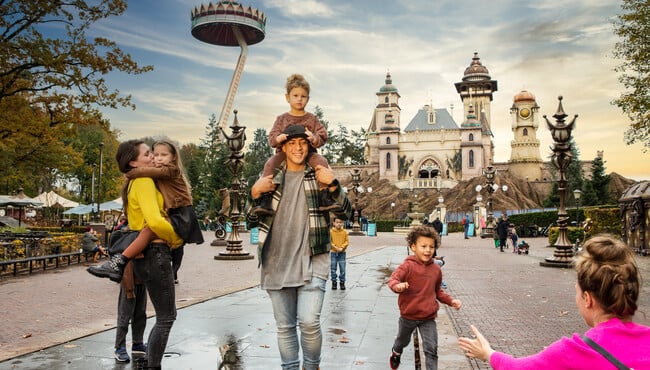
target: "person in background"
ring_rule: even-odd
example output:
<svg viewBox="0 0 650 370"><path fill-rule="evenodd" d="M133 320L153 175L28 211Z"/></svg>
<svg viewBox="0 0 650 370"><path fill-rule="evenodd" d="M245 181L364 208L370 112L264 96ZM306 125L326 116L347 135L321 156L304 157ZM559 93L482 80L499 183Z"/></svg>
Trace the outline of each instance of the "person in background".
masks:
<svg viewBox="0 0 650 370"><path fill-rule="evenodd" d="M475 338L460 337L458 343L468 357L488 361L493 369L568 369L577 370L614 369L614 360L623 365L618 369L650 369L650 327L633 322L633 317L638 307L641 278L632 250L625 243L610 235L601 234L593 237L584 243L582 251L577 256L574 262L577 278L575 286L575 303L586 324L591 328L584 335L574 334L570 337L564 337L546 347L539 353L529 356L517 358L502 352L495 351L481 332L474 326L470 326ZM605 357L606 351L613 359ZM598 346L605 351L599 353Z"/></svg>
<svg viewBox="0 0 650 370"><path fill-rule="evenodd" d="M339 287L342 291L346 289L345 283L346 279L346 250L349 244L349 239L347 231L343 227L343 219L335 218L333 222L333 226L330 230L331 249L330 253L331 257L331 268L332 290L337 290L337 277L338 279ZM339 274L337 276L337 266Z"/></svg>
<svg viewBox="0 0 650 370"><path fill-rule="evenodd" d="M471 222L469 215L470 214L466 214L463 218L461 222L463 226L464 230L464 239L469 239L468 235L469 231L469 226Z"/></svg>
<svg viewBox="0 0 650 370"><path fill-rule="evenodd" d="M438 359L437 349L438 345L438 339L436 319L440 301L458 310L462 307L462 302L448 294L442 289L442 272L438 264L434 263L434 254L439 242L439 237L436 231L431 226L422 225L412 229L407 236L406 240L413 254L408 256L393 272L387 283L392 291L399 294L398 303L400 314L398 332L394 342L389 360L390 368L394 370L400 366L402 350L409 344L411 335L415 329L419 328L426 360L427 370L437 369Z"/></svg>
<svg viewBox="0 0 650 370"><path fill-rule="evenodd" d="M97 263L99 256L102 255L107 256L106 249L98 243L99 239L95 230L91 226L87 226L81 240L82 248L84 252L93 252L93 263Z"/></svg>
<svg viewBox="0 0 650 370"><path fill-rule="evenodd" d="M501 220L498 222L496 230L499 239L499 243L500 251L504 253L504 247L507 247L506 243L508 238L509 222L507 214L504 211L502 214Z"/></svg>
<svg viewBox="0 0 650 370"><path fill-rule="evenodd" d="M141 280L136 277L133 271L133 263L131 260L125 268L124 276L121 282L118 303L114 358L119 362L129 363L130 359L126 347L126 338L128 331L129 323L131 326L131 334L132 340L131 351L133 355L145 355L147 351L147 346L143 342L143 337L146 325L147 317L146 312L147 296L146 288Z"/></svg>

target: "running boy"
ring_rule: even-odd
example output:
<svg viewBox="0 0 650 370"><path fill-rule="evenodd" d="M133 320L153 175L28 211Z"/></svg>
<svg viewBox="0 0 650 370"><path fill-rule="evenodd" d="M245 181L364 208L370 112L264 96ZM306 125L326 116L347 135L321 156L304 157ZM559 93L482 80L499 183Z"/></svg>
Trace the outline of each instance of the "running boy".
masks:
<svg viewBox="0 0 650 370"><path fill-rule="evenodd" d="M398 369L400 362L400 357L404 348L409 344L411 334L415 329L419 328L423 343L427 370L437 369L437 347L438 337L435 319L439 308L439 301L459 310L462 304L460 300L454 299L441 288L442 280L442 273L440 267L433 261L434 251L439 246L440 240L438 234L432 227L424 226L417 226L407 236L406 240L414 255L409 255L404 261L391 275L388 285L392 291L399 294L398 301L400 312L397 337L394 342L389 360L391 369Z"/></svg>
<svg viewBox="0 0 650 370"><path fill-rule="evenodd" d="M347 231L343 227L343 219L335 218L333 222L333 226L330 230L331 249L330 253L331 257L331 268L332 290L337 290L337 279L338 277L339 287L342 291L346 289L345 283L346 279L346 250L349 244L349 239ZM337 275L337 266L339 274Z"/></svg>
<svg viewBox="0 0 650 370"><path fill-rule="evenodd" d="M133 168L126 174L129 179L141 177L149 177L155 180L157 186L163 196L166 210L171 223L176 233L187 243L202 244L204 240L192 203L191 188L185 177L181 160L175 145L168 141L162 140L153 144L155 167L147 167ZM142 253L152 240L158 238L147 226L140 231L138 236L122 253L111 256L110 260L101 265L91 266L86 270L93 275L100 277L107 277L116 282L120 282L127 262Z"/></svg>
<svg viewBox="0 0 650 370"><path fill-rule="evenodd" d="M269 141L271 146L276 149L276 154L267 160L264 166L262 177L274 175L275 170L287 158L281 149L283 144L287 139L287 135L283 133L286 128L292 125L299 125L305 127L309 145L309 153L307 161L312 168L317 168L318 165L329 167L327 160L316 152L316 149L324 145L328 138L326 129L314 114L304 111L309 101L310 85L301 74L293 74L287 78L285 99L290 106L290 111L277 117L269 134ZM251 209L251 213L258 216L263 215L274 215L271 205L272 193L264 193L256 202L255 206ZM332 201L327 190L327 184L319 184L320 191L320 210L326 211L338 208L336 204Z"/></svg>

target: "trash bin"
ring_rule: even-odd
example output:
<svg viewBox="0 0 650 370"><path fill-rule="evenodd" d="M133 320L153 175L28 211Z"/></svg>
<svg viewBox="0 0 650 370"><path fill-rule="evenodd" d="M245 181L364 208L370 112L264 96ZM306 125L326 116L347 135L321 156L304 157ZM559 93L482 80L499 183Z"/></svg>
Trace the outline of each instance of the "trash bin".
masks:
<svg viewBox="0 0 650 370"><path fill-rule="evenodd" d="M367 236L377 236L376 223L368 223L367 226Z"/></svg>
<svg viewBox="0 0 650 370"><path fill-rule="evenodd" d="M257 244L259 241L259 230L257 227L253 227L255 228L250 229L250 243L253 244Z"/></svg>

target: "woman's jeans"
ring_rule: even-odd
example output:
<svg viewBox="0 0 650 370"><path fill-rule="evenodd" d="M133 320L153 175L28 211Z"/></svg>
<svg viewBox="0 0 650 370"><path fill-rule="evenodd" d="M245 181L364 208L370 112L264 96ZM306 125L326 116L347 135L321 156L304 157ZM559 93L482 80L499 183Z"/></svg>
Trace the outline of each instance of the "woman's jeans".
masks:
<svg viewBox="0 0 650 370"><path fill-rule="evenodd" d="M156 320L148 338L147 351L148 367L161 367L161 361L163 357L172 326L176 318L175 291L171 261L170 249L166 244L158 243L151 243L143 252L144 258L134 260L134 270L137 276L144 282L156 314Z"/></svg>
<svg viewBox="0 0 650 370"><path fill-rule="evenodd" d="M409 344L411 335L416 328L419 328L420 335L422 339L421 347L423 348L425 354L426 370L437 370L438 356L437 352L438 342L437 327L435 319L423 320L411 320L399 317L398 333L393 345L393 351L401 354L403 352L403 348Z"/></svg>
<svg viewBox="0 0 650 370"><path fill-rule="evenodd" d="M336 282L338 277L338 281L344 283L346 280L346 252L342 252L338 253L334 252L331 252L331 278L332 282ZM339 273L337 277L337 265Z"/></svg>
<svg viewBox="0 0 650 370"><path fill-rule="evenodd" d="M303 368L307 370L314 370L318 368L321 358L322 336L320 324L320 317L324 298L326 281L312 276L312 281L300 287L284 288L280 290L267 290L272 303L277 329L278 348L280 352L282 369L300 369L299 351L301 347L303 354ZM300 342L299 344L296 326L300 326Z"/></svg>
<svg viewBox="0 0 650 370"><path fill-rule="evenodd" d="M135 297L130 299L127 296L126 291L122 285L120 285L120 291L118 301L118 313L116 333L115 346L116 349L125 345L128 331L129 323L131 323L132 332L131 335L133 344L143 343L143 337L147 321L146 310L147 296L144 284L134 284Z"/></svg>

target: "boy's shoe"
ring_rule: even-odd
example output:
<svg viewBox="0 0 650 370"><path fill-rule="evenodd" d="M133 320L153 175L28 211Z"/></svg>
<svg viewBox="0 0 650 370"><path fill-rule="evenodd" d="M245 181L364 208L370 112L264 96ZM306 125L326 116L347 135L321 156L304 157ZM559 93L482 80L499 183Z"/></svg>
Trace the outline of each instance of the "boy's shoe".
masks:
<svg viewBox="0 0 650 370"><path fill-rule="evenodd" d="M445 281L442 281L441 286L442 289L446 289L447 287L447 285Z"/></svg>
<svg viewBox="0 0 650 370"><path fill-rule="evenodd" d="M337 290L337 285L336 281L332 281L332 290Z"/></svg>
<svg viewBox="0 0 650 370"><path fill-rule="evenodd" d="M106 262L100 265L91 266L86 269L91 274L98 277L107 278L117 283L121 282L125 267L129 260L121 254L115 254Z"/></svg>
<svg viewBox="0 0 650 370"><path fill-rule="evenodd" d="M329 189L319 190L319 196L320 200L319 203L319 210L322 211L333 211L340 208L340 206L335 202L333 200L329 194Z"/></svg>
<svg viewBox="0 0 650 370"><path fill-rule="evenodd" d="M396 352L392 351L392 353L389 359L390 367L393 370L398 369L398 368L400 364L400 360L401 354L397 354Z"/></svg>
<svg viewBox="0 0 650 370"><path fill-rule="evenodd" d="M346 282L340 282L339 285L340 290L346 290L345 283Z"/></svg>
<svg viewBox="0 0 650 370"><path fill-rule="evenodd" d="M147 353L147 345L143 343L139 343L135 344L132 344L132 354L141 354L143 355Z"/></svg>
<svg viewBox="0 0 650 370"><path fill-rule="evenodd" d="M130 358L126 350L125 346L121 346L115 350L114 355L115 359L119 362L127 363L130 362Z"/></svg>
<svg viewBox="0 0 650 370"><path fill-rule="evenodd" d="M267 193L263 193L261 197L255 200L254 199L255 205L251 210L251 214L252 214L258 217L265 216L273 216L274 212L272 208L272 193L268 192Z"/></svg>

